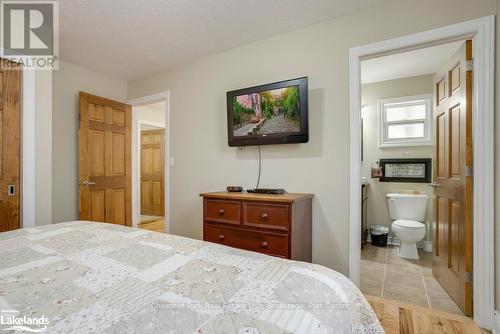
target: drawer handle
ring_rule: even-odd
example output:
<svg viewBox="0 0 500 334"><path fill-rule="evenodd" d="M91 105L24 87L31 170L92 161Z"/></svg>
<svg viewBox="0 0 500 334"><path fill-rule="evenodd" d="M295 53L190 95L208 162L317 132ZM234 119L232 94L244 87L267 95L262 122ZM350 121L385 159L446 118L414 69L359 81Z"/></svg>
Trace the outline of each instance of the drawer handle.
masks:
<svg viewBox="0 0 500 334"><path fill-rule="evenodd" d="M225 237L223 234L220 234L218 237L220 241L223 241Z"/></svg>
<svg viewBox="0 0 500 334"><path fill-rule="evenodd" d="M261 248L267 249L268 245L269 244L265 241L264 241L262 242L261 243Z"/></svg>
<svg viewBox="0 0 500 334"><path fill-rule="evenodd" d="M219 211L219 215L222 215L220 216L224 215L225 211L224 209L220 209Z"/></svg>
<svg viewBox="0 0 500 334"><path fill-rule="evenodd" d="M263 213L261 216L262 219L267 219L269 217L267 213Z"/></svg>

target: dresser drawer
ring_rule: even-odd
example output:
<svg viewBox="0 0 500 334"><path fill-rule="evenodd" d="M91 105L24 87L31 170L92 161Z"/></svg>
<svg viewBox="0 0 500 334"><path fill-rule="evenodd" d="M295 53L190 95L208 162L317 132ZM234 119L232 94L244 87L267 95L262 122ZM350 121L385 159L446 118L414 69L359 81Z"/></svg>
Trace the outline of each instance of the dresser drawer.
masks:
<svg viewBox="0 0 500 334"><path fill-rule="evenodd" d="M204 240L238 248L258 252L281 257L288 258L288 236L263 232L259 232L236 228L227 228L206 224L204 225Z"/></svg>
<svg viewBox="0 0 500 334"><path fill-rule="evenodd" d="M283 231L288 231L290 218L289 215L290 209L288 205L280 204L263 203L255 202L243 202L243 226L253 227Z"/></svg>
<svg viewBox="0 0 500 334"><path fill-rule="evenodd" d="M241 202L239 201L222 200L210 199L206 199L204 210L204 220L208 221L221 223L235 225L240 225L241 211Z"/></svg>

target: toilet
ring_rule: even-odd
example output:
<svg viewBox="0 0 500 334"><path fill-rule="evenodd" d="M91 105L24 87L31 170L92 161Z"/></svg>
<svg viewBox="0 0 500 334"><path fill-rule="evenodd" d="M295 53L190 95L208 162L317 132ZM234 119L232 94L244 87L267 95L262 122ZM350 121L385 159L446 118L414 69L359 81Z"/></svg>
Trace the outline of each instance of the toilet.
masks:
<svg viewBox="0 0 500 334"><path fill-rule="evenodd" d="M390 216L393 221L391 228L395 235L401 242L399 249L398 255L403 258L412 259L419 259L416 243L420 241L425 237L426 229L426 225L422 223L425 219L428 196L419 194L387 194L388 203Z"/></svg>

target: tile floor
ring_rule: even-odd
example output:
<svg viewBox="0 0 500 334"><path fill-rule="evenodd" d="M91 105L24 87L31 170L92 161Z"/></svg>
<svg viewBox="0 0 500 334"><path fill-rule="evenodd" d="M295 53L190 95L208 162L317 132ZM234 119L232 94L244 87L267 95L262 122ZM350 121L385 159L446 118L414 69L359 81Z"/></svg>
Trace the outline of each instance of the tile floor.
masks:
<svg viewBox="0 0 500 334"><path fill-rule="evenodd" d="M365 294L386 298L430 308L463 315L462 312L432 275L432 253L426 253L419 249L420 260L411 260L400 258L397 254L397 247L389 246L385 248L375 247L370 244L366 244L361 253L361 290Z"/></svg>

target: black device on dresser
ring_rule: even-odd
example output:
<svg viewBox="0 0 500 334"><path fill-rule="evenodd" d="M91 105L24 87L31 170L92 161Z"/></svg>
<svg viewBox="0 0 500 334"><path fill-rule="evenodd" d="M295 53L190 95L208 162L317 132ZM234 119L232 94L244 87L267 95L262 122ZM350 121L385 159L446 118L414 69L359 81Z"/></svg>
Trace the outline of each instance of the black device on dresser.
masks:
<svg viewBox="0 0 500 334"><path fill-rule="evenodd" d="M286 194L286 192L284 189L272 188L257 188L253 189L247 189L246 191L249 193L268 194L279 195Z"/></svg>

